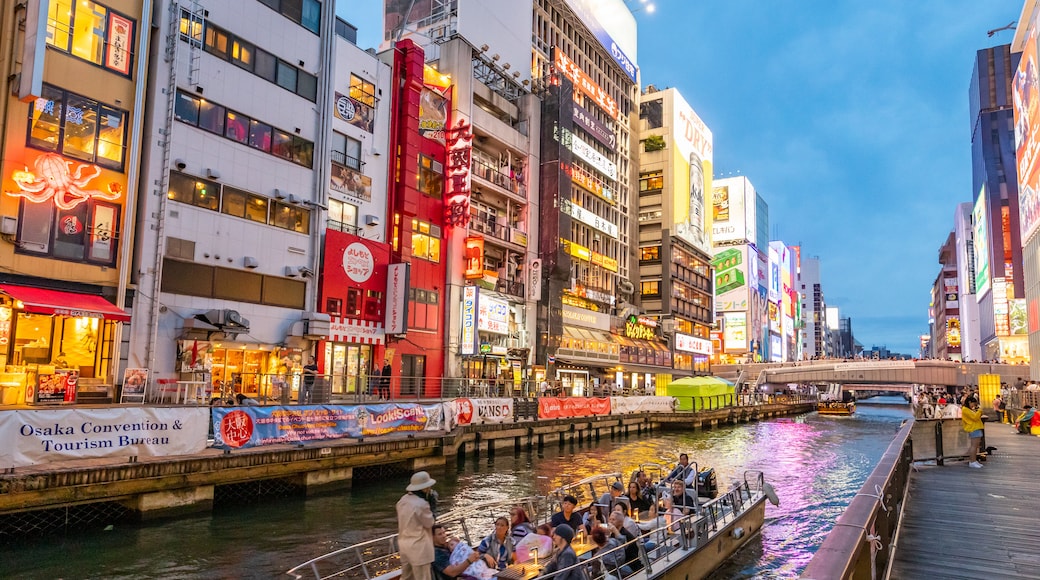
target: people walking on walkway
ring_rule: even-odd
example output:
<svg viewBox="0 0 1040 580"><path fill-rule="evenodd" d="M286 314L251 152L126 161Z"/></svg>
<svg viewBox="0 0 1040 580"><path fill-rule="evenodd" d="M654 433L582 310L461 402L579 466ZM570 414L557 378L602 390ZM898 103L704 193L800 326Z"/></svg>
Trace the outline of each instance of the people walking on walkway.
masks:
<svg viewBox="0 0 1040 580"><path fill-rule="evenodd" d="M993 401L993 410L997 421L1003 423L1005 422L1004 415L1004 411L1003 411L1005 407L1004 402L1000 395L997 395Z"/></svg>
<svg viewBox="0 0 1040 580"><path fill-rule="evenodd" d="M401 580L431 580L431 565L434 560L434 546L432 529L435 519L430 499L432 493L431 489L436 482L426 471L419 471L412 475L410 483L406 488L407 493L403 495L396 505L398 524L398 541L401 566Z"/></svg>
<svg viewBox="0 0 1040 580"><path fill-rule="evenodd" d="M983 467L979 460L979 450L983 435L983 425L981 417L982 413L977 399L973 398L965 399L965 404L961 412L961 418L964 431L968 433L969 440L971 445L968 456L970 460L969 467L974 468L981 468Z"/></svg>

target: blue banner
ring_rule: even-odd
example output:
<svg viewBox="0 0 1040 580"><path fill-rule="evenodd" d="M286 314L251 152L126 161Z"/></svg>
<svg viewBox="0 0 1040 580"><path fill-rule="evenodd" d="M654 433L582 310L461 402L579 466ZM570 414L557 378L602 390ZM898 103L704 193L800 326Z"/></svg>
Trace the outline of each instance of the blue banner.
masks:
<svg viewBox="0 0 1040 580"><path fill-rule="evenodd" d="M279 444L384 435L389 433L424 430L429 417L427 407L414 403L390 403L383 404L352 406L319 405L299 406L213 407L212 412L214 446L220 448L245 448Z"/></svg>

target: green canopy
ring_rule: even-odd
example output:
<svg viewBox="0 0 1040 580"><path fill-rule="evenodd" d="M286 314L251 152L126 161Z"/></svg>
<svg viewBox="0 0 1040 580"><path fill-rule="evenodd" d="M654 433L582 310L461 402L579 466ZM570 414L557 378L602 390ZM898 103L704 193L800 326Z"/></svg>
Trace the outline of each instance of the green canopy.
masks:
<svg viewBox="0 0 1040 580"><path fill-rule="evenodd" d="M676 397L678 402L676 410L700 410L706 408L716 408L733 404L734 400L735 386L732 382L714 376L697 376L693 377L685 377L672 382L666 386L666 395Z"/></svg>

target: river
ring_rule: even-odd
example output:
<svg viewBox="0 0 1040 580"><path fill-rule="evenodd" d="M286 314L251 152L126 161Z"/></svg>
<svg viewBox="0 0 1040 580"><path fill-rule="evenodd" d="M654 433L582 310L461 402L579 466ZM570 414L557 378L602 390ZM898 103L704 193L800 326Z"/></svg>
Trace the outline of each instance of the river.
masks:
<svg viewBox="0 0 1040 580"><path fill-rule="evenodd" d="M720 489L742 476L744 470L762 470L778 492L780 507L767 504L765 529L712 578L795 578L805 566L910 414L902 397L883 397L862 402L853 417L821 417L817 413L688 433L673 432L559 447L549 445L542 451L515 453L500 450L492 461L483 456L435 473L443 511L461 503L543 493L558 485L600 472L623 471L626 475L642 462L674 463L679 451L689 451L692 460L717 470ZM337 548L395 531L394 505L409 481L404 476L355 484L352 491L307 498L272 499L257 505L228 507L207 514L156 523L118 524L108 531L62 535L5 546L0 554L0 578L50 578L161 579L182 578L277 578L294 565Z"/></svg>

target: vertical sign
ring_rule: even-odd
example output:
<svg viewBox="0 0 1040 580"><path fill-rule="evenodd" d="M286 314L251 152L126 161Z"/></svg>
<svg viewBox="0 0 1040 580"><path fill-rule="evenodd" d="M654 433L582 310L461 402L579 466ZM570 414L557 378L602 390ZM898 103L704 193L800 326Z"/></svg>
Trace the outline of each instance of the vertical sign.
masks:
<svg viewBox="0 0 1040 580"><path fill-rule="evenodd" d="M468 225L470 214L470 192L471 182L470 178L473 135L467 122L460 119L456 126L449 132L446 169L447 191L445 202L445 220L446 225L464 228Z"/></svg>
<svg viewBox="0 0 1040 580"><path fill-rule="evenodd" d="M130 60L133 29L133 21L114 13L110 12L109 17L109 42L106 57L106 67L123 75L130 75L131 58Z"/></svg>
<svg viewBox="0 0 1040 580"><path fill-rule="evenodd" d="M24 36L22 55L22 63L17 90L17 97L24 102L29 102L38 97L42 94L42 88L48 21L49 2L38 0L28 0L25 7Z"/></svg>
<svg viewBox="0 0 1040 580"><path fill-rule="evenodd" d="M387 288L387 299L384 326L386 335L403 334L407 333L407 296L409 285L409 263L388 265Z"/></svg>
<svg viewBox="0 0 1040 580"><path fill-rule="evenodd" d="M477 353L477 334L478 290L476 286L466 286L463 290L462 319L462 332L460 348L460 354L465 355L472 355Z"/></svg>

